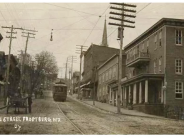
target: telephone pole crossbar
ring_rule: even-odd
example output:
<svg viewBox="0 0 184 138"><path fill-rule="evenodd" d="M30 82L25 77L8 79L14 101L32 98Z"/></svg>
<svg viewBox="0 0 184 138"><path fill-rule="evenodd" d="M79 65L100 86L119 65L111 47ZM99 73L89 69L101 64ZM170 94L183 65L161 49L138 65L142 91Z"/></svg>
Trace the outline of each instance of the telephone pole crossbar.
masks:
<svg viewBox="0 0 184 138"><path fill-rule="evenodd" d="M133 18L137 17L134 15L126 14L127 12L136 13L136 11L134 10L128 9L125 7L130 7L134 8L137 6L135 5L128 4L122 3L109 3L112 4L117 5L120 7L115 7L111 6L110 9L121 11L121 13L114 12L110 12L110 14L116 15L119 17L109 17L109 19L112 19L117 21L121 21L121 23L120 24L114 23L109 23L109 25L119 26L118 27L118 34L121 34L117 36L119 37L117 38L120 38L120 45L119 60L118 77L118 84L117 101L117 113L120 113L121 112L120 107L120 99L121 87L122 71L122 47L123 47L124 27L131 28L135 28L135 26L127 25L124 24L124 22L131 23L136 23L133 21L127 20L124 18L128 17Z"/></svg>

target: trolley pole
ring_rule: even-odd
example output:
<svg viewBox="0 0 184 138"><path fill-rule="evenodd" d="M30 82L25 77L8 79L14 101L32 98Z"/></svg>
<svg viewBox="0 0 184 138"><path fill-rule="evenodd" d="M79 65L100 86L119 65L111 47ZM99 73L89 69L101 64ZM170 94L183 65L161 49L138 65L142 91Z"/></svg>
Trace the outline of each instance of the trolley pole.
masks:
<svg viewBox="0 0 184 138"><path fill-rule="evenodd" d="M120 45L119 60L118 77L118 85L117 102L117 112L118 114L121 113L120 106L120 99L121 87L122 71L122 47L123 47L124 27L133 28L135 28L135 26L125 25L124 22L132 23L136 23L134 21L126 20L125 21L125 17L129 17L134 18L137 16L125 14L124 12L131 12L135 13L137 11L128 9L124 8L126 7L135 7L137 6L123 3L109 3L112 4L117 5L121 7L115 7L111 6L110 9L112 9L121 11L121 13L111 12L109 13L111 14L118 15L122 18L110 17L109 18L111 19L121 21L121 24L111 23L109 23L109 25L113 25L118 26L118 30L120 35L117 37L120 37Z"/></svg>

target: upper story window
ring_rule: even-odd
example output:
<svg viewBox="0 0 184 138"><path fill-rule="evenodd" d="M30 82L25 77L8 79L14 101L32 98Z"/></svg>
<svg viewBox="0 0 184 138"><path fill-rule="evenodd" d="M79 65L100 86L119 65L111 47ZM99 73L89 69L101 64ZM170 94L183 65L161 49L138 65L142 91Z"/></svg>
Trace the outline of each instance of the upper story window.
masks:
<svg viewBox="0 0 184 138"><path fill-rule="evenodd" d="M156 65L157 61L156 59L154 62L154 73L156 73L157 63Z"/></svg>
<svg viewBox="0 0 184 138"><path fill-rule="evenodd" d="M142 44L142 53L144 50L144 41Z"/></svg>
<svg viewBox="0 0 184 138"><path fill-rule="evenodd" d="M154 40L155 49L157 49L157 33L155 33Z"/></svg>
<svg viewBox="0 0 184 138"><path fill-rule="evenodd" d="M162 61L162 57L160 57L159 60L159 72L163 71L161 69Z"/></svg>
<svg viewBox="0 0 184 138"><path fill-rule="evenodd" d="M113 71L113 77L116 77L116 66L114 66Z"/></svg>
<svg viewBox="0 0 184 138"><path fill-rule="evenodd" d="M101 74L99 77L99 84L101 84Z"/></svg>
<svg viewBox="0 0 184 138"><path fill-rule="evenodd" d="M178 29L177 28L175 35L176 35L175 37L176 39L175 38L176 42L176 45L182 45L182 30Z"/></svg>
<svg viewBox="0 0 184 138"><path fill-rule="evenodd" d="M183 99L183 82L179 81L175 81L175 98L178 99Z"/></svg>
<svg viewBox="0 0 184 138"><path fill-rule="evenodd" d="M104 81L104 72L102 75L102 84Z"/></svg>
<svg viewBox="0 0 184 138"><path fill-rule="evenodd" d="M162 38L162 30L160 30L159 35L159 46L162 46L162 40L161 42Z"/></svg>
<svg viewBox="0 0 184 138"><path fill-rule="evenodd" d="M108 77L108 71L106 71L106 82L109 78Z"/></svg>
<svg viewBox="0 0 184 138"><path fill-rule="evenodd" d="M147 40L147 47L149 47L149 37Z"/></svg>
<svg viewBox="0 0 184 138"><path fill-rule="evenodd" d="M109 79L111 79L111 69L109 69Z"/></svg>
<svg viewBox="0 0 184 138"><path fill-rule="evenodd" d="M178 74L182 74L182 60L180 59L176 59L175 62L175 73Z"/></svg>

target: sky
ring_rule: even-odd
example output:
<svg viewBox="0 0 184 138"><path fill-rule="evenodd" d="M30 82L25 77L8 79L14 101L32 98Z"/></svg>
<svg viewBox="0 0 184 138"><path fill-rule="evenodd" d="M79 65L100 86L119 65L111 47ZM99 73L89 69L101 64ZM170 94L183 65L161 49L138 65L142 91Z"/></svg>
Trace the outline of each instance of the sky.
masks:
<svg viewBox="0 0 184 138"><path fill-rule="evenodd" d="M53 3L45 1L46 2L34 3L13 2L7 3L0 3L0 32L4 38L0 44L0 51L5 51L6 54L8 54L10 40L5 37L10 35L5 32L10 31L9 29L2 28L2 26L8 26L21 27L27 29L39 31L35 34L35 38L30 38L28 42L28 46L27 53L34 55L43 51L47 51L52 52L56 59L59 69L59 77L65 77L65 64L68 56L69 57L71 62L71 56L75 56L76 60L73 66L73 71L79 71L79 54L76 54L76 45L84 45L89 47L92 43L95 44L101 44L105 17L107 22L107 31L108 41L109 47L119 48L119 41L117 41L117 27L115 26L108 25L109 22L113 22L117 23L119 22L108 18L112 15L108 13L113 10L109 8L111 6L109 2L93 3L75 2L63 3ZM184 3L140 3L129 3L136 5L136 18L131 19L127 18L125 19L134 20L135 22L135 28L125 28L123 42L123 46L125 46L132 41L159 20L164 17L173 18L184 19ZM23 31L19 30L14 30L18 33L13 35L18 38L12 40L12 46L11 53L15 55L20 54L20 50L24 50L26 43L26 38L21 36ZM51 31L53 32L53 41L50 41Z"/></svg>

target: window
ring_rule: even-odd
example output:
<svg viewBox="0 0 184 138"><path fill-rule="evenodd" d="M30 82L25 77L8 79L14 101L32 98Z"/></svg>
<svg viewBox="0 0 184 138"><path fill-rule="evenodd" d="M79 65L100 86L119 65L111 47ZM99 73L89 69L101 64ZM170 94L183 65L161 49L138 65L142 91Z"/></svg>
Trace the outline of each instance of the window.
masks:
<svg viewBox="0 0 184 138"><path fill-rule="evenodd" d="M142 53L144 50L144 41L142 44Z"/></svg>
<svg viewBox="0 0 184 138"><path fill-rule="evenodd" d="M162 30L160 30L159 35L159 46L162 46L162 40L161 42L162 36Z"/></svg>
<svg viewBox="0 0 184 138"><path fill-rule="evenodd" d="M102 75L102 84L104 81L104 72Z"/></svg>
<svg viewBox="0 0 184 138"><path fill-rule="evenodd" d="M106 82L108 79L108 71L106 71Z"/></svg>
<svg viewBox="0 0 184 138"><path fill-rule="evenodd" d="M175 98L178 99L183 99L183 82L179 81L176 81L175 84Z"/></svg>
<svg viewBox="0 0 184 138"><path fill-rule="evenodd" d="M175 62L175 73L178 74L182 74L182 60L180 59L176 59Z"/></svg>
<svg viewBox="0 0 184 138"><path fill-rule="evenodd" d="M157 68L156 64L157 60L155 60L154 63L154 73L156 73L156 66Z"/></svg>
<svg viewBox="0 0 184 138"><path fill-rule="evenodd" d="M155 34L154 42L155 46L155 49L157 49L157 34Z"/></svg>
<svg viewBox="0 0 184 138"><path fill-rule="evenodd" d="M114 66L113 71L113 77L116 77L116 66Z"/></svg>
<svg viewBox="0 0 184 138"><path fill-rule="evenodd" d="M182 30L177 29L175 34L176 36L175 35L176 39L176 44L178 45L182 45Z"/></svg>
<svg viewBox="0 0 184 138"><path fill-rule="evenodd" d="M101 76L99 76L99 84L101 84Z"/></svg>
<svg viewBox="0 0 184 138"><path fill-rule="evenodd" d="M147 40L147 47L149 47L149 37Z"/></svg>
<svg viewBox="0 0 184 138"><path fill-rule="evenodd" d="M161 72L161 68L162 60L161 62L162 58L163 57L160 57L159 62L159 72Z"/></svg>

